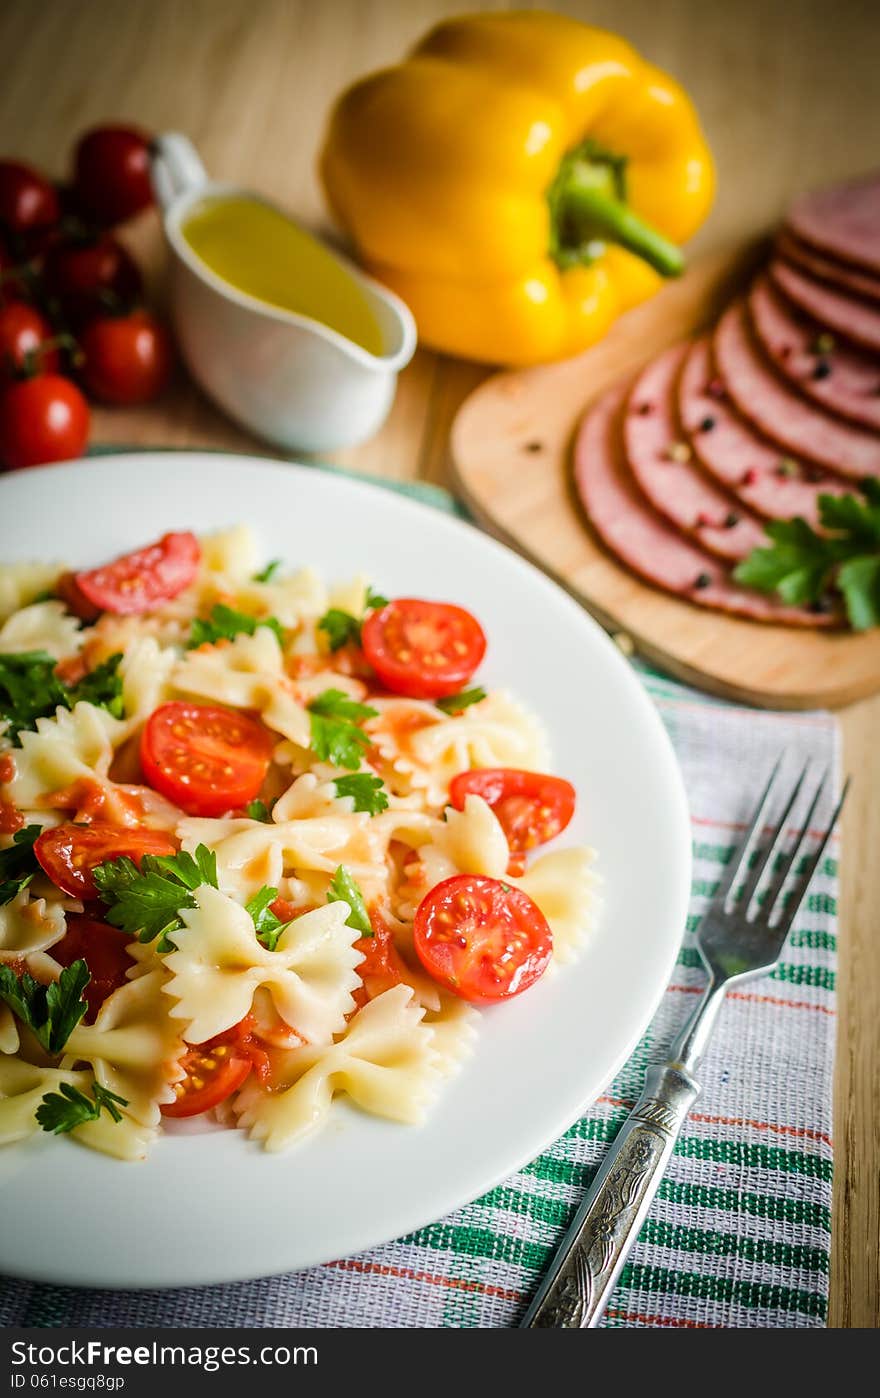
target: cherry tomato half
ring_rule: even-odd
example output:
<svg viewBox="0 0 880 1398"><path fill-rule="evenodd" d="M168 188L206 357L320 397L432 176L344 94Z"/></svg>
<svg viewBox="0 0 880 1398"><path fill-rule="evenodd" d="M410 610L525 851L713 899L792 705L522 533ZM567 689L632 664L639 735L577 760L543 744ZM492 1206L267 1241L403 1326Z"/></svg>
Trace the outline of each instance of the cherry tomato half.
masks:
<svg viewBox="0 0 880 1398"><path fill-rule="evenodd" d="M510 851L509 874L516 876L524 871L526 853L537 846L546 843L567 827L574 813L576 794L574 787L562 778L523 770L486 768L468 771L455 776L450 784L450 803L458 810L464 810L466 796L471 793L482 797L494 811L506 835Z"/></svg>
<svg viewBox="0 0 880 1398"><path fill-rule="evenodd" d="M75 195L80 208L98 222L109 226L125 221L153 202L149 155L149 136L138 128L122 125L109 125L91 129L80 140L76 148L74 160Z"/></svg>
<svg viewBox="0 0 880 1398"><path fill-rule="evenodd" d="M82 332L79 343L82 355L81 378L89 394L100 401L117 405L128 405L150 401L159 395L168 382L173 360L172 342L168 331L153 315L143 310L136 310L125 316L103 316L91 320Z"/></svg>
<svg viewBox="0 0 880 1398"><path fill-rule="evenodd" d="M141 295L143 287L141 274L136 263L124 246L108 233L87 241L59 241L50 246L45 255L44 274L47 289L60 301L63 311L74 322L79 324L106 309L108 300L114 305L127 308Z"/></svg>
<svg viewBox="0 0 880 1398"><path fill-rule="evenodd" d="M486 638L477 620L466 610L450 604L404 598L391 601L386 606L371 613L362 626L362 644L366 656L384 686L395 693L417 698L436 698L455 693L468 681L482 660L486 649Z"/></svg>
<svg viewBox="0 0 880 1398"><path fill-rule="evenodd" d="M440 984L462 998L473 1002L496 1001L513 997L531 986L544 972L552 955L552 933L543 913L524 892L501 881L478 875L456 875L435 886L420 903L414 919L414 947L425 969Z"/></svg>
<svg viewBox="0 0 880 1398"><path fill-rule="evenodd" d="M18 469L81 456L87 444L90 418L88 405L81 391L71 382L58 374L48 373L7 385L0 394L0 462L9 469Z"/></svg>
<svg viewBox="0 0 880 1398"><path fill-rule="evenodd" d="M233 1028L200 1045L191 1046L181 1060L186 1076L174 1085L176 1101L161 1107L162 1114L169 1117L182 1118L201 1114L219 1105L241 1086L253 1069L262 1081L268 1076L270 1065L269 1057L254 1030L253 1016L249 1015Z"/></svg>
<svg viewBox="0 0 880 1398"><path fill-rule="evenodd" d="M167 533L159 541L144 548L122 556L105 565L72 575L76 590L71 589L71 601L79 597L98 610L124 615L143 613L176 596L195 579L202 553L196 538L191 532Z"/></svg>
<svg viewBox="0 0 880 1398"><path fill-rule="evenodd" d="M26 370L32 366L34 372L55 373L59 367L60 359L58 349L53 346L42 351L40 347L50 341L53 333L50 324L36 308L20 301L12 301L4 306L0 303L0 383L15 379L18 372Z"/></svg>
<svg viewBox="0 0 880 1398"><path fill-rule="evenodd" d="M58 221L60 210L57 194L51 183L35 169L20 162L9 160L0 160L0 224L15 234L25 234L31 230L53 225Z"/></svg>
<svg viewBox="0 0 880 1398"><path fill-rule="evenodd" d="M87 915L68 914L66 936L51 948L51 956L63 966L68 966L81 957L87 962L91 978L83 993L89 1008L85 1018L88 1023L93 1022L101 1006L111 993L126 983L128 970L134 963L126 949L131 936Z"/></svg>
<svg viewBox="0 0 880 1398"><path fill-rule="evenodd" d="M272 736L257 720L243 713L221 707L172 701L154 711L144 728L141 744L141 763L147 783L192 816L218 816L257 797L269 766L274 743Z"/></svg>
<svg viewBox="0 0 880 1398"><path fill-rule="evenodd" d="M65 823L45 830L35 841L34 853L43 870L57 887L70 896L86 900L96 899L98 894L92 875L93 869L103 862L124 856L131 858L138 866L144 854L167 855L176 853L176 845L163 833L145 828L122 828L99 821L87 826L71 823Z"/></svg>

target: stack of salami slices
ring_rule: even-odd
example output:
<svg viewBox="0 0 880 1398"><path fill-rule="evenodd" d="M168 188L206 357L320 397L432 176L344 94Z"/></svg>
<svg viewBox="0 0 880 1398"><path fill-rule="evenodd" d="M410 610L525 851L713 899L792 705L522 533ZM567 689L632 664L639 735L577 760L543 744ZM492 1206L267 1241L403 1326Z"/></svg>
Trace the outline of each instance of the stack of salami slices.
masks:
<svg viewBox="0 0 880 1398"><path fill-rule="evenodd" d="M766 541L764 521L802 517L816 525L820 494L853 492L864 477L880 477L880 179L880 175L802 197L791 209L772 258L742 300L730 306L709 335L667 349L626 386L612 390L595 403L580 426L575 453L576 486L592 527L618 559L651 583L702 605L757 620L805 626L839 625L840 617L830 602L798 609L738 584L731 575L737 563Z"/></svg>

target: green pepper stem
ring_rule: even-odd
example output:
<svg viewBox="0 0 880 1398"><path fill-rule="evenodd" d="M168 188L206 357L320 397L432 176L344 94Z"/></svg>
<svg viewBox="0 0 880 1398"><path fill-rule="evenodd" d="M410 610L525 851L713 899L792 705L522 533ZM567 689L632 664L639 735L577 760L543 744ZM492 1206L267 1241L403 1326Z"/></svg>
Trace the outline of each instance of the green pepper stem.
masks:
<svg viewBox="0 0 880 1398"><path fill-rule="evenodd" d="M558 195L558 207L567 232L574 232L578 242L586 243L591 239L614 242L641 257L665 277L680 276L686 263L680 248L634 212L626 203L601 189L591 180L580 177L577 170L573 168Z"/></svg>

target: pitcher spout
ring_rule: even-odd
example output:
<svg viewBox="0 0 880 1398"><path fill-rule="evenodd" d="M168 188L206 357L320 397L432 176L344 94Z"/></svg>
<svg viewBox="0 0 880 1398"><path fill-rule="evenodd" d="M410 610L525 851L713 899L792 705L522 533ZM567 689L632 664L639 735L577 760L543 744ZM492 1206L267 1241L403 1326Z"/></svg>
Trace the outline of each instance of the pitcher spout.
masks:
<svg viewBox="0 0 880 1398"><path fill-rule="evenodd" d="M164 213L180 197L208 184L208 175L192 142L184 134L171 132L155 137L150 149L152 183L157 202Z"/></svg>

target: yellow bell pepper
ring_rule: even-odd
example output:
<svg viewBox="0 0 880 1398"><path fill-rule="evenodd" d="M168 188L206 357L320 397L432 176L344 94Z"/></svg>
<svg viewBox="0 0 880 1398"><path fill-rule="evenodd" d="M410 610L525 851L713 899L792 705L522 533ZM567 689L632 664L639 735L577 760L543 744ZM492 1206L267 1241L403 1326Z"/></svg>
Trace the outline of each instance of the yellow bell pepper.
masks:
<svg viewBox="0 0 880 1398"><path fill-rule="evenodd" d="M321 158L321 172L329 203L370 271L411 305L424 343L443 351L492 363L527 364L570 355L597 341L624 310L649 296L684 266L678 245L695 231L708 212L714 192L713 162L690 100L674 80L643 60L624 39L553 13L510 12L454 19L433 29L402 64L368 76L344 92L332 113Z"/></svg>

